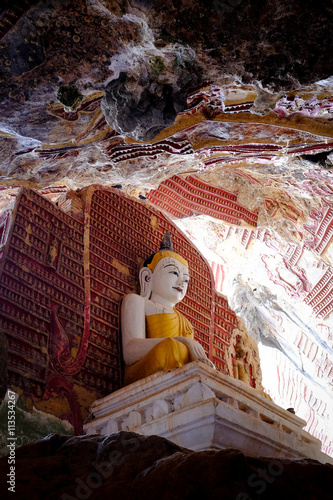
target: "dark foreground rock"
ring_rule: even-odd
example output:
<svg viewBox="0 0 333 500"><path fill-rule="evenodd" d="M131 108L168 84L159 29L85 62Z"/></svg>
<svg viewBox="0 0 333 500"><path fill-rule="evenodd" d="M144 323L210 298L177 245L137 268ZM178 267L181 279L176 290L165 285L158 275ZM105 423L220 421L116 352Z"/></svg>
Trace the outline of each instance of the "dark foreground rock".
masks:
<svg viewBox="0 0 333 500"><path fill-rule="evenodd" d="M324 465L312 460L259 459L247 457L237 450L208 451L196 452L181 448L167 440L156 436L146 437L131 433L122 432L107 436L89 436L75 437L52 435L40 441L17 449L15 460L15 495L8 491L9 466L7 457L0 459L0 473L1 489L6 494L1 498L62 500L85 499L113 499L178 500L229 499L239 500L262 499L295 499L328 500L333 498L333 466L328 464Z"/></svg>

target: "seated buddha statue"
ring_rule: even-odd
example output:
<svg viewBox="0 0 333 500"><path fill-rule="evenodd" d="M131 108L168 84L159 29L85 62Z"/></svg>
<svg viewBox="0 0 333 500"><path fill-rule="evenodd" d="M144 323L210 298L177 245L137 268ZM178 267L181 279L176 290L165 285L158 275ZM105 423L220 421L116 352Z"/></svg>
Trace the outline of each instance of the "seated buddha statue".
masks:
<svg viewBox="0 0 333 500"><path fill-rule="evenodd" d="M123 299L121 312L122 346L125 369L124 385L126 385L160 371L169 371L195 360L201 361L213 367L213 363L208 359L202 346L193 337L193 328L191 324L175 307L185 296L189 281L189 275L188 264L184 258L174 252L169 231L162 240L160 250L146 259L139 275L141 294L128 294Z"/></svg>

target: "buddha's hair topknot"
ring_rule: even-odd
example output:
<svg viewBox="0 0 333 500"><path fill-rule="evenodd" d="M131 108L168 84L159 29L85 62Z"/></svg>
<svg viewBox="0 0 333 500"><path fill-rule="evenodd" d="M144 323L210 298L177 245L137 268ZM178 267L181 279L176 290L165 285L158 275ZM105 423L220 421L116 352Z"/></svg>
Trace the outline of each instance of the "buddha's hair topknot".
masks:
<svg viewBox="0 0 333 500"><path fill-rule="evenodd" d="M171 235L170 231L167 231L164 235L162 239L159 251L164 250L168 250L174 252L173 244L171 239ZM157 252L155 252L149 256L144 262L143 266L146 267L151 263L154 257Z"/></svg>

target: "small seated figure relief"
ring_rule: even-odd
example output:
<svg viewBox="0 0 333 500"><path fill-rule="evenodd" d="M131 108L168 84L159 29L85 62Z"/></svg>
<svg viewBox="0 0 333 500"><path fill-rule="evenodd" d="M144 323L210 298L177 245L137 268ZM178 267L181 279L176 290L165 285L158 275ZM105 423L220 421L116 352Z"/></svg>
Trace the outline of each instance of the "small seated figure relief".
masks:
<svg viewBox="0 0 333 500"><path fill-rule="evenodd" d="M214 368L213 363L208 359L201 344L194 340L192 325L182 314L175 309L175 305L184 299L189 281L188 263L181 256L174 252L169 231L162 240L160 250L146 259L139 275L141 294L127 294L123 300L121 313L122 343L125 371L124 384L127 385L159 371L168 371L182 366L194 360L203 362Z"/></svg>

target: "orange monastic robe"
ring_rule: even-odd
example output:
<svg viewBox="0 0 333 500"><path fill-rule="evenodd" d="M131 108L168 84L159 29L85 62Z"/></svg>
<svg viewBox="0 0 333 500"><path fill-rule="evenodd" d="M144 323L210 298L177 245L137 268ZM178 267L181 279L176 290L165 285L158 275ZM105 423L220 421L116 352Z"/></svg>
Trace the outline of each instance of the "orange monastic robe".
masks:
<svg viewBox="0 0 333 500"><path fill-rule="evenodd" d="M171 337L188 337L193 338L193 328L190 322L180 313L174 309L174 313L162 314L158 314L146 316L146 329L148 338L165 338L153 348L140 360L131 365L125 367L125 377L124 384L126 385L153 374L159 371L168 371L182 366L191 361L187 347L183 344Z"/></svg>

